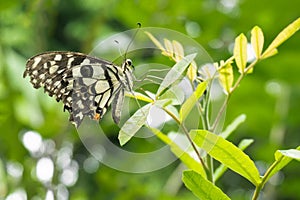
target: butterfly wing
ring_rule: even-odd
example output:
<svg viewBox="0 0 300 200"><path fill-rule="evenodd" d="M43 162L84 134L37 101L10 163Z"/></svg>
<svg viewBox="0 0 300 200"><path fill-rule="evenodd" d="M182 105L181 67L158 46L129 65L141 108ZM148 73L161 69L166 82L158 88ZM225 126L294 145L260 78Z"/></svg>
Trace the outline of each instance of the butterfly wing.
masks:
<svg viewBox="0 0 300 200"><path fill-rule="evenodd" d="M116 94L112 102L112 115L114 122L118 124L120 122L121 114L123 106L124 100L124 88L120 88L116 93Z"/></svg>
<svg viewBox="0 0 300 200"><path fill-rule="evenodd" d="M74 123L77 128L83 120L84 116L88 116L93 119L98 120L104 115L113 98L114 94L119 91L122 86L120 82L120 68L107 61L92 57L81 53L69 52L47 52L35 56L29 59L26 65L26 69L23 76L29 76L31 82L35 88L43 87L46 93L55 97L57 101L62 101L64 104L64 110L68 110L70 114L70 121Z"/></svg>

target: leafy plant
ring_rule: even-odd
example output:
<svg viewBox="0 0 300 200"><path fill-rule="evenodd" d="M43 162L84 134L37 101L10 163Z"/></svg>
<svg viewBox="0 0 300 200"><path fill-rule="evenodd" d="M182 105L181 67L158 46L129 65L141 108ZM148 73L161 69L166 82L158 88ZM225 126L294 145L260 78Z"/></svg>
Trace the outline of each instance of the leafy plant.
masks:
<svg viewBox="0 0 300 200"><path fill-rule="evenodd" d="M153 42L161 51L162 55L169 57L175 64L164 78L157 91L154 98L140 93L135 93L135 98L148 103L141 108L124 124L119 133L119 141L122 146L131 139L134 135L143 125L149 128L161 141L170 146L172 152L185 164L188 169L183 172L183 182L198 198L205 199L230 199L215 183L223 174L228 168L245 178L253 184L255 189L252 199L258 199L259 194L267 181L275 174L289 163L293 159L300 161L300 146L294 149L284 150L277 150L275 153L275 161L268 169L265 174L260 175L258 170L253 161L243 150L249 146L254 140L248 139L242 140L238 146L235 145L226 139L245 119L244 114L238 117L217 136L216 130L220 122L221 117L224 113L230 98L241 82L247 75L253 73L254 66L261 61L275 55L278 51L277 48L300 28L300 17L283 30L278 35L264 51L264 38L263 31L257 25L252 29L250 42L255 54L255 60L247 63L247 46L248 42L245 35L241 34L236 38L232 57L214 64L215 69L218 73L217 75L213 74L210 78L203 80L197 74L197 66L195 60L196 54L184 55L184 47L177 41L171 41L165 38L163 44L156 39L151 33L145 32ZM187 138L197 158L193 157L172 140L163 132L147 125L146 120L150 107L155 105L159 107L167 113L178 125ZM166 95L170 89L172 85L176 84L183 75L188 78L194 91L192 95L185 100L179 107L174 107L179 103L172 100L171 96ZM211 91L210 85L215 77L218 78L226 97L215 118L211 120L209 112L209 94ZM186 120L194 106L198 109L202 124L198 129L189 130L186 125ZM213 160L218 160L221 164L216 170L213 165ZM236 65L239 75L235 78L234 67ZM203 150L208 154L202 155L199 150Z"/></svg>

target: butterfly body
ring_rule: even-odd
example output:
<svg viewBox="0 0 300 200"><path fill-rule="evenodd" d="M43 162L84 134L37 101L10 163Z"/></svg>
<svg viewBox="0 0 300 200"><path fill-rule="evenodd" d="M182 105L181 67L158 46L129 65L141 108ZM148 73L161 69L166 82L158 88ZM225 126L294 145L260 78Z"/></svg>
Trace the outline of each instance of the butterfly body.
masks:
<svg viewBox="0 0 300 200"><path fill-rule="evenodd" d="M117 66L110 62L80 53L72 52L65 52L55 51L53 52L47 52L31 57L27 62L24 77L29 76L31 82L35 88L43 87L46 93L56 98L57 101L62 101L64 105L64 110L67 110L70 114L70 120L77 127L80 125L84 117L88 116L92 119L99 120L106 112L111 103L113 104L112 109L113 120L118 123L120 119L122 104L123 106L124 92L125 90L130 91L132 90L133 80L133 75L131 69L131 61L128 59L123 62L122 66Z"/></svg>

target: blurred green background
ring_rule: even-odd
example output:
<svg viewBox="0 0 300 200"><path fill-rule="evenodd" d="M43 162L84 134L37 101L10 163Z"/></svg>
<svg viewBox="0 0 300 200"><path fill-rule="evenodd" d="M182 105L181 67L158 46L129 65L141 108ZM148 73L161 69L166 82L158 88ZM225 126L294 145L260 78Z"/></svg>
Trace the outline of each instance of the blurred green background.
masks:
<svg viewBox="0 0 300 200"><path fill-rule="evenodd" d="M296 0L286 1L276 0L272 1L250 0L192 0L188 1L170 0L123 1L119 0L106 1L102 0L39 0L28 1L13 0L0 2L0 199L52 199L52 190L58 199L74 199L78 200L93 199L197 199L181 185L181 174L177 171L178 161L159 171L142 174L131 174L117 171L106 166L93 159L81 143L75 129L68 121L68 114L62 112L62 105L39 90L34 90L27 79L22 78L26 60L33 55L50 50L66 50L87 53L91 51L97 41L112 34L135 28L137 22L141 22L143 27L159 27L172 29L191 36L205 48L215 61L228 58L235 38L239 33L244 32L248 37L252 27L258 25L263 29L267 45L286 26L299 16L300 1ZM257 65L254 74L247 77L233 96L228 107L225 125L242 113L247 114L247 121L228 139L237 144L242 138L255 138L255 143L246 151L263 172L273 160L276 149L296 148L300 143L299 131L300 127L300 76L300 32L279 47L279 54ZM300 199L300 164L294 161L266 186L262 199ZM254 187L240 176L228 171L217 184L233 199L249 199ZM38 164L40 169L47 169L49 177L38 178ZM143 151L144 146L136 142L133 147L138 151ZM107 129L115 128L109 120L103 119L102 123L107 123ZM116 140L117 131L112 131L111 139ZM43 149L34 149L38 144L43 144Z"/></svg>

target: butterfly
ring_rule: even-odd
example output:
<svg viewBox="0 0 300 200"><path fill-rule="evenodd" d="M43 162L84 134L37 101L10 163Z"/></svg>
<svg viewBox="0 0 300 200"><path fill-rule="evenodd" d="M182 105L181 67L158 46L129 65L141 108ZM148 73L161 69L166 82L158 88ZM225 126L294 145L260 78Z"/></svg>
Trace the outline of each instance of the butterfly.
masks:
<svg viewBox="0 0 300 200"><path fill-rule="evenodd" d="M55 51L51 52L47 52L36 55L28 59L23 77L30 76L30 81L34 88L44 88L44 92L48 93L51 97L53 96L58 102L62 101L64 105L63 111L67 110L70 115L69 121L73 123L78 128L86 115L95 120L100 120L106 112L109 106L112 105L112 116L115 123L119 124L124 99L125 91L132 91L134 76L132 72L133 67L131 59L125 59L121 66L116 65L111 62L84 54L75 52L70 52Z"/></svg>

